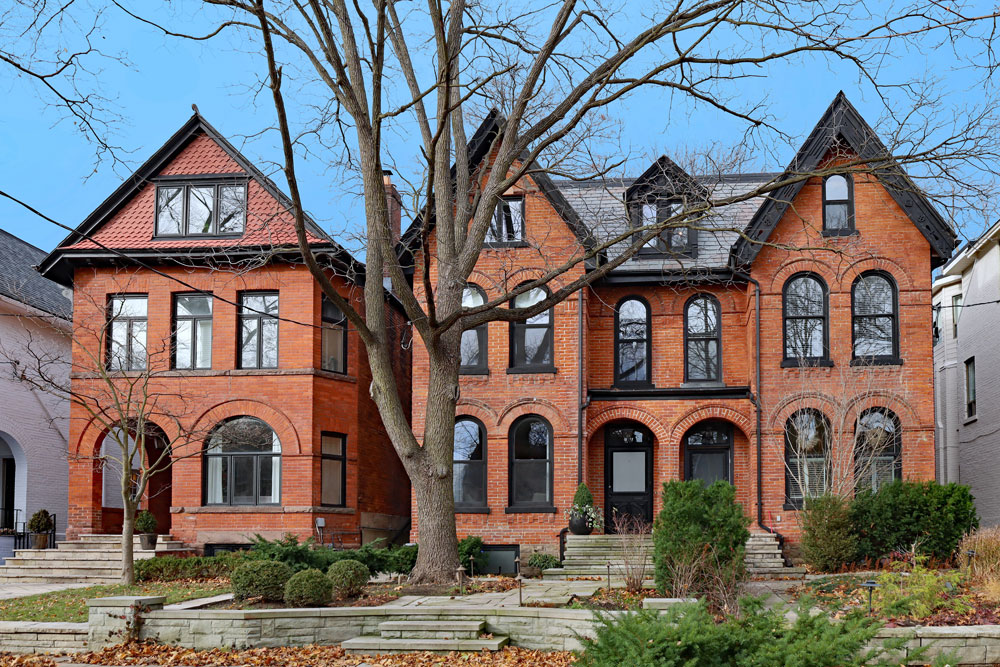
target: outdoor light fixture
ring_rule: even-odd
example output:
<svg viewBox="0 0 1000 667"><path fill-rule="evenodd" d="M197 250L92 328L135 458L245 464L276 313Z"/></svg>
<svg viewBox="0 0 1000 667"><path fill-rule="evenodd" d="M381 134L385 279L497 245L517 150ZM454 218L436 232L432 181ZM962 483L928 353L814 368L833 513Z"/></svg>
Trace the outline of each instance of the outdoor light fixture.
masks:
<svg viewBox="0 0 1000 667"><path fill-rule="evenodd" d="M611 564L609 560L607 564L608 588L610 592L611 586Z"/></svg>
<svg viewBox="0 0 1000 667"><path fill-rule="evenodd" d="M464 593L465 573L466 571L463 565L459 565L455 572L456 572L456 580L463 595Z"/></svg>
<svg viewBox="0 0 1000 667"><path fill-rule="evenodd" d="M868 580L859 585L863 588L868 589L868 614L872 616L872 600L873 590L879 586L877 582L873 580Z"/></svg>
<svg viewBox="0 0 1000 667"><path fill-rule="evenodd" d="M521 574L520 569L520 564L521 560L519 557L515 557L514 561L513 561L515 565L515 572L516 576Z"/></svg>
<svg viewBox="0 0 1000 667"><path fill-rule="evenodd" d="M519 607L523 605L523 582L524 578L519 572L515 578L518 584L519 602Z"/></svg>

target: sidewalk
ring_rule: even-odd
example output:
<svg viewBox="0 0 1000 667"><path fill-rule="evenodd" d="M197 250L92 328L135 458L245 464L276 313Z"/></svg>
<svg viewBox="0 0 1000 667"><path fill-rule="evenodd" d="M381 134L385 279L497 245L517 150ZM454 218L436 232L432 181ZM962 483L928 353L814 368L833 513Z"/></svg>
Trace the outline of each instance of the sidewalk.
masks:
<svg viewBox="0 0 1000 667"><path fill-rule="evenodd" d="M11 584L5 583L0 585L0 600L10 599L71 589L88 587L94 585L85 583L77 584L36 584L32 583L20 584Z"/></svg>

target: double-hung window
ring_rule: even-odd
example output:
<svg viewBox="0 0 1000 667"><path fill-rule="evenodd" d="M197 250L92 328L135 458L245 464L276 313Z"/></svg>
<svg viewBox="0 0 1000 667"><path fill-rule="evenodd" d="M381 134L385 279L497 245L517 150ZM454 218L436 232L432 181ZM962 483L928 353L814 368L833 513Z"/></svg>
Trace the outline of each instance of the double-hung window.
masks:
<svg viewBox="0 0 1000 667"><path fill-rule="evenodd" d="M488 325L484 323L474 328L463 331L460 346L460 373L469 374L485 374L488 369L487 339L488 331ZM463 289L462 308L473 308L481 306L486 303L485 291L473 284L469 284Z"/></svg>
<svg viewBox="0 0 1000 667"><path fill-rule="evenodd" d="M321 368L328 371L347 373L347 321L345 316L335 304L324 296L322 302L321 312L322 326L322 342L321 347L322 363Z"/></svg>
<svg viewBox="0 0 1000 667"><path fill-rule="evenodd" d="M212 362L213 298L209 295L197 294L174 294L174 369L211 369Z"/></svg>
<svg viewBox="0 0 1000 667"><path fill-rule="evenodd" d="M525 238L524 211L524 198L520 196L512 196L510 197L502 197L498 202L485 240L487 244L515 244L523 242Z"/></svg>
<svg viewBox="0 0 1000 667"><path fill-rule="evenodd" d="M523 320L511 322L510 327L511 342L510 347L510 368L516 372L554 372L553 351L554 344L553 335L553 312L551 308ZM513 308L528 308L548 298L548 294L543 288L534 288L515 297L513 301Z"/></svg>
<svg viewBox="0 0 1000 667"><path fill-rule="evenodd" d="M133 371L147 369L147 314L148 304L146 295L117 295L110 297L108 302L107 367L113 371Z"/></svg>
<svg viewBox="0 0 1000 667"><path fill-rule="evenodd" d="M685 309L685 379L690 382L709 381L717 381L721 380L720 365L721 339L720 304L714 296L704 294L693 297L688 303Z"/></svg>
<svg viewBox="0 0 1000 667"><path fill-rule="evenodd" d="M823 234L828 235L847 235L854 233L854 211L853 182L849 176L841 174L827 176L823 183Z"/></svg>
<svg viewBox="0 0 1000 667"><path fill-rule="evenodd" d="M785 283L783 295L784 325L784 354L786 365L809 364L822 362L828 359L828 336L827 329L828 307L826 286L819 277L812 274L797 274Z"/></svg>
<svg viewBox="0 0 1000 667"><path fill-rule="evenodd" d="M346 437L341 434L323 432L321 436L321 504L325 506L336 506L343 507L346 503Z"/></svg>
<svg viewBox="0 0 1000 667"><path fill-rule="evenodd" d="M463 416L456 419L454 427L453 486L455 511L484 508L487 504L486 462L485 458L486 436L484 425L475 418Z"/></svg>
<svg viewBox="0 0 1000 667"><path fill-rule="evenodd" d="M852 289L853 327L853 353L855 359L874 361L894 361L898 356L898 309L896 287L891 278L886 274L875 272L862 274L855 282Z"/></svg>
<svg viewBox="0 0 1000 667"><path fill-rule="evenodd" d="M240 294L240 303L239 322L240 326L239 353L239 366L244 369L265 368L278 368L278 328L279 298L277 292L246 292Z"/></svg>
<svg viewBox="0 0 1000 667"><path fill-rule="evenodd" d="M220 236L241 234L245 229L247 210L247 185L243 183L197 183L185 184L159 184L156 191L156 236Z"/></svg>

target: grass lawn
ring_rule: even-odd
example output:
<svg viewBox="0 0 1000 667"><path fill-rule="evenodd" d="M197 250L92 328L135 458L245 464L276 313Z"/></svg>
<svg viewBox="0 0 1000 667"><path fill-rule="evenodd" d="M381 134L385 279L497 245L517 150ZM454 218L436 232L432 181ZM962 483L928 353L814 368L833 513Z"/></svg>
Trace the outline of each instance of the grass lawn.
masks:
<svg viewBox="0 0 1000 667"><path fill-rule="evenodd" d="M81 622L86 622L88 617L87 600L92 598L125 595L164 595L168 604L226 593L230 588L229 580L145 582L133 586L115 585L102 585L61 591L0 601L0 621Z"/></svg>

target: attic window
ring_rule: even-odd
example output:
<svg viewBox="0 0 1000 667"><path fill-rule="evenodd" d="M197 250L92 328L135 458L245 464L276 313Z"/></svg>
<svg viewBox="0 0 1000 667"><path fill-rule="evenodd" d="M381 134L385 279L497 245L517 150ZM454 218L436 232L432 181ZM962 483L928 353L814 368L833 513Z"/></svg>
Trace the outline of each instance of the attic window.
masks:
<svg viewBox="0 0 1000 667"><path fill-rule="evenodd" d="M219 236L240 234L244 231L246 216L246 185L241 183L194 183L181 185L158 185L156 195L156 236Z"/></svg>
<svg viewBox="0 0 1000 667"><path fill-rule="evenodd" d="M686 226L682 220L672 220L660 234L647 241L640 249L641 254L663 254L679 256L694 256L696 246L695 231ZM645 202L635 207L632 217L633 227L637 229L637 235L646 236L652 226L665 223L679 213L683 207L682 203L677 201L661 201L657 202Z"/></svg>
<svg viewBox="0 0 1000 667"><path fill-rule="evenodd" d="M519 243L523 242L525 237L524 222L524 198L519 196L504 197L499 200L492 219L485 241L487 245Z"/></svg>
<svg viewBox="0 0 1000 667"><path fill-rule="evenodd" d="M823 231L825 235L848 235L854 233L854 216L853 183L848 175L835 174L827 177L823 183Z"/></svg>

